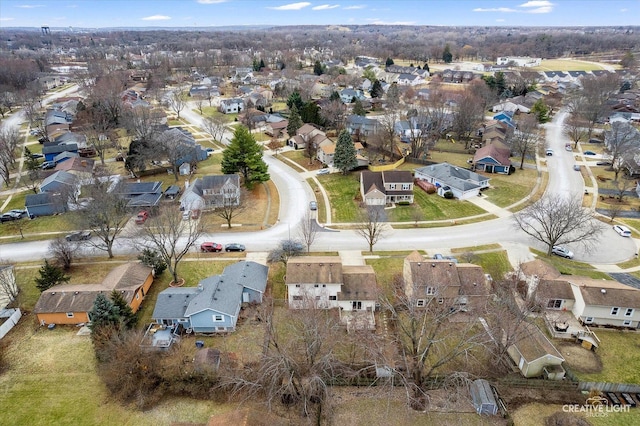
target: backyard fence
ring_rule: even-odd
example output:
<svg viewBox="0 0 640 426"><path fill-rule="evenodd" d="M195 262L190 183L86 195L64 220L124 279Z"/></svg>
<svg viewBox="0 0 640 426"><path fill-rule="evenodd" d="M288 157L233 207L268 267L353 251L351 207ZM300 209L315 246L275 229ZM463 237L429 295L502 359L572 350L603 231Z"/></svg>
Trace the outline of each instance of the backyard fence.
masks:
<svg viewBox="0 0 640 426"><path fill-rule="evenodd" d="M0 339L2 339L17 323L22 316L21 312L19 308L9 309L0 310L0 319L7 318L0 326Z"/></svg>
<svg viewBox="0 0 640 426"><path fill-rule="evenodd" d="M586 391L597 390L603 392L617 392L636 393L640 393L640 385L632 384L613 383L601 382L578 382L578 390L582 391Z"/></svg>

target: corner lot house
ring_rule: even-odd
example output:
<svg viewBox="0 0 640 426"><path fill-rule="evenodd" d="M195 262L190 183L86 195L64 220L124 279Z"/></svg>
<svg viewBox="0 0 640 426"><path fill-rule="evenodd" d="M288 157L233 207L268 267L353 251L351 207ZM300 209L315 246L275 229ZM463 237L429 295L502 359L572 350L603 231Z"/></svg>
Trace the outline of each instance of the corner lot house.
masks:
<svg viewBox="0 0 640 426"><path fill-rule="evenodd" d="M362 198L367 205L383 205L401 202L413 203L414 199L413 188L413 177L410 171L385 171L379 172L363 171L360 176L360 190Z"/></svg>
<svg viewBox="0 0 640 426"><path fill-rule="evenodd" d="M597 280L589 278L573 276L566 280L570 282L575 300L572 310L574 316L584 324L589 325L640 328L640 290L633 288L612 280Z"/></svg>
<svg viewBox="0 0 640 426"><path fill-rule="evenodd" d="M152 318L158 324L181 326L188 332L201 333L219 333L235 331L238 318L242 303L261 303L266 286L268 267L251 261L242 261L224 268L223 274L211 276L200 281L197 287L183 287L169 288L161 292L158 297Z"/></svg>
<svg viewBox="0 0 640 426"><path fill-rule="evenodd" d="M135 313L139 308L150 288L154 278L153 269L140 263L127 263L113 269L100 284L72 284L55 286L43 292L35 306L34 311L40 325L55 324L77 324L90 322L89 312L92 308L97 295L101 293L107 296L114 290L119 291Z"/></svg>
<svg viewBox="0 0 640 426"><path fill-rule="evenodd" d="M185 210L199 211L206 209L213 209L225 206L238 205L240 202L240 183L239 176L235 174L228 174L226 175L211 175L196 179L191 185L186 188L180 200L181 207Z"/></svg>
<svg viewBox="0 0 640 426"><path fill-rule="evenodd" d="M451 191L456 199L464 200L479 195L481 189L489 188L489 179L472 171L445 163L431 165L415 169L415 178L432 184L438 188L438 194L442 195L441 192L447 191Z"/></svg>

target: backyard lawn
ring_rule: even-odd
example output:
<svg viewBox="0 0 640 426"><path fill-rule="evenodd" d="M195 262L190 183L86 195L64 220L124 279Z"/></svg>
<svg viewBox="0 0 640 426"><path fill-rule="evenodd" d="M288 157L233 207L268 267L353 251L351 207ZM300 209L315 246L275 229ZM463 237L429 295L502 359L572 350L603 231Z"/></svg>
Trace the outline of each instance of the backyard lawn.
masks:
<svg viewBox="0 0 640 426"><path fill-rule="evenodd" d="M596 352L602 364L602 370L594 373L584 373L576 372L580 380L590 382L599 382L603 381L615 383L624 383L635 384L640 383L640 352L640 334L629 332L595 328L594 330L601 342Z"/></svg>

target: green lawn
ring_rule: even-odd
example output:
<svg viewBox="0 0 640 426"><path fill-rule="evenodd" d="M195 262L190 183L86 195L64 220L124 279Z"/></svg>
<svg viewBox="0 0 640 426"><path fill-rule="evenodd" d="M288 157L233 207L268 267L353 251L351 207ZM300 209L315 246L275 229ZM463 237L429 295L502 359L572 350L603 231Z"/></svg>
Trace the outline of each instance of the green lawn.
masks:
<svg viewBox="0 0 640 426"><path fill-rule="evenodd" d="M489 201L501 207L506 207L526 197L534 188L537 178L537 171L531 169L517 170L511 175L505 175L493 174L487 175L491 178L489 189L483 192Z"/></svg>
<svg viewBox="0 0 640 426"><path fill-rule="evenodd" d="M491 275L494 280L499 280L503 278L507 272L511 271L512 267L509 261L508 256L506 251L494 251L496 252L478 253L473 255L472 259L472 263L482 266L484 272Z"/></svg>
<svg viewBox="0 0 640 426"><path fill-rule="evenodd" d="M548 257L546 253L533 249L529 249L542 260L549 263L557 269L558 269L561 274L566 275L572 275L589 277L597 279L602 279L611 280L611 277L607 274L596 270L589 264L568 259L553 255Z"/></svg>
<svg viewBox="0 0 640 426"><path fill-rule="evenodd" d="M598 382L603 381L617 383L640 383L640 340L640 334L629 332L600 329L595 329L596 334L601 341L601 345L597 348L596 355L600 358L603 367L600 372L587 374L583 373L577 373L580 379L584 381L593 381Z"/></svg>
<svg viewBox="0 0 640 426"><path fill-rule="evenodd" d="M393 282L394 276L401 273L405 256L395 256L393 257L385 257L377 259L366 259L366 264L371 265L375 272L378 286L382 292L382 296L393 300Z"/></svg>
<svg viewBox="0 0 640 426"><path fill-rule="evenodd" d="M470 202L457 200L449 200L434 194L428 194L417 187L414 191L414 204L410 206L397 206L396 208L387 210L390 222L413 222L416 220L425 221L454 219L482 214L487 212Z"/></svg>
<svg viewBox="0 0 640 426"><path fill-rule="evenodd" d="M357 197L359 198L359 173L353 173L346 175L337 173L328 175L318 176L318 179L328 193L332 211L332 220L335 222L357 222L359 213Z"/></svg>

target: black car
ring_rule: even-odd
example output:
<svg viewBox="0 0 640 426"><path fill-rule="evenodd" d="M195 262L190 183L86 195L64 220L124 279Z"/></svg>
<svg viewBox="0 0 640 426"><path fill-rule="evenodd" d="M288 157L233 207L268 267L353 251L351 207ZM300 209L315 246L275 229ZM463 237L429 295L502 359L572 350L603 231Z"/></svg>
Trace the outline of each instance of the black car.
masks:
<svg viewBox="0 0 640 426"><path fill-rule="evenodd" d="M225 246L225 251L228 252L233 251L237 251L241 252L245 251L245 246L241 244L237 243L230 243Z"/></svg>
<svg viewBox="0 0 640 426"><path fill-rule="evenodd" d="M91 238L91 231L76 231L66 235L65 239L68 241L78 241L87 240Z"/></svg>
<svg viewBox="0 0 640 426"><path fill-rule="evenodd" d="M600 161L595 164L598 166L610 166L613 164L609 161Z"/></svg>
<svg viewBox="0 0 640 426"><path fill-rule="evenodd" d="M25 214L27 214L25 210L19 210L15 209L7 212L1 215L0 216L0 222L4 222L16 220L21 219L27 215Z"/></svg>

